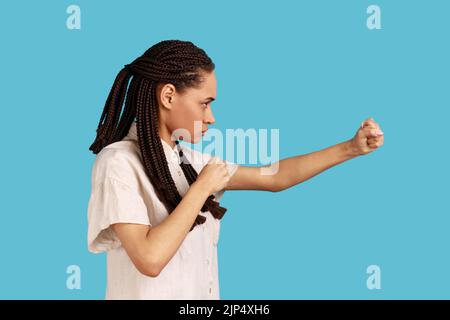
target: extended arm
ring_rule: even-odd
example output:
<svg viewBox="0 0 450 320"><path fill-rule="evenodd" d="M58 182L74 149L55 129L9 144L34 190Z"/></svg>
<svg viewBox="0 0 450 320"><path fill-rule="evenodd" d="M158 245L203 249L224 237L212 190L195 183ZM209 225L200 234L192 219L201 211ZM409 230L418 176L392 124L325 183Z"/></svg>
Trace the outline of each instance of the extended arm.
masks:
<svg viewBox="0 0 450 320"><path fill-rule="evenodd" d="M286 158L274 163L270 166L258 167L239 166L229 183L226 190L240 190L244 189L251 190L280 191L291 187L309 179L322 172L338 164L358 156L368 154L381 146L384 141L384 136L377 123L371 118L363 122L355 135L352 139L312 153Z"/></svg>

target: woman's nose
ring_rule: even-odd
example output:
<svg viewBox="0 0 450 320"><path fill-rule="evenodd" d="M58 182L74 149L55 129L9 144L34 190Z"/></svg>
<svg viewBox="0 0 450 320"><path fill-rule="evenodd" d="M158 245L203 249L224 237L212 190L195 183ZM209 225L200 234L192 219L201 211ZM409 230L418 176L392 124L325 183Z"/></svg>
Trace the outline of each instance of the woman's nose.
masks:
<svg viewBox="0 0 450 320"><path fill-rule="evenodd" d="M209 124L213 124L215 123L215 119L213 115L213 113L210 107L206 109L208 110L207 111L205 115L205 122Z"/></svg>

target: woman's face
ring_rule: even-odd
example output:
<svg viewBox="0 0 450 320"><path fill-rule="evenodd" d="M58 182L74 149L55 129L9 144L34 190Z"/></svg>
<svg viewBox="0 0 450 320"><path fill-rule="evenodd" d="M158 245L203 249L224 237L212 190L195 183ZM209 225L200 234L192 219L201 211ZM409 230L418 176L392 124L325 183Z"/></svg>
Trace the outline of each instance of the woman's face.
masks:
<svg viewBox="0 0 450 320"><path fill-rule="evenodd" d="M208 128L208 125L215 122L211 107L211 102L216 99L216 80L214 71L202 74L202 81L198 88L187 88L182 94L171 84L167 84L158 86L157 94L160 111L160 137L174 147L173 139L179 139L188 142L195 143L199 142Z"/></svg>

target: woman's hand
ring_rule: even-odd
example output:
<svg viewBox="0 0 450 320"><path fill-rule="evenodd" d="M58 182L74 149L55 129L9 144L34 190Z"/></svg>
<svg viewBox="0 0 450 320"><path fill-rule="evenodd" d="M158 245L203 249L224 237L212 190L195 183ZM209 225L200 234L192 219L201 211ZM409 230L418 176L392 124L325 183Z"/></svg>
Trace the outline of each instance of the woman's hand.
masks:
<svg viewBox="0 0 450 320"><path fill-rule="evenodd" d="M196 180L196 182L204 187L208 192L208 194L212 194L219 191L224 189L227 185L230 179L226 165L220 158L216 157L212 157L204 167L203 167Z"/></svg>
<svg viewBox="0 0 450 320"><path fill-rule="evenodd" d="M375 122L373 118L369 118L362 122L360 127L353 138L350 141L351 149L358 155L365 155L372 152L382 146L384 142L384 134L381 130L379 123Z"/></svg>

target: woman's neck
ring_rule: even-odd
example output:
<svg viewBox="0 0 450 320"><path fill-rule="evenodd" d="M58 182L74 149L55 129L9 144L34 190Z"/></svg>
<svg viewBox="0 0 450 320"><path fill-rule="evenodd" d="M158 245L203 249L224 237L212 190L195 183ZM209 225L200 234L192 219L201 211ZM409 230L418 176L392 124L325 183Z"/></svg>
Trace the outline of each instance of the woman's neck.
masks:
<svg viewBox="0 0 450 320"><path fill-rule="evenodd" d="M171 138L171 134L165 125L160 125L159 128L159 132L160 138L164 140L167 144L171 146L172 149L174 149L176 145L174 141Z"/></svg>

